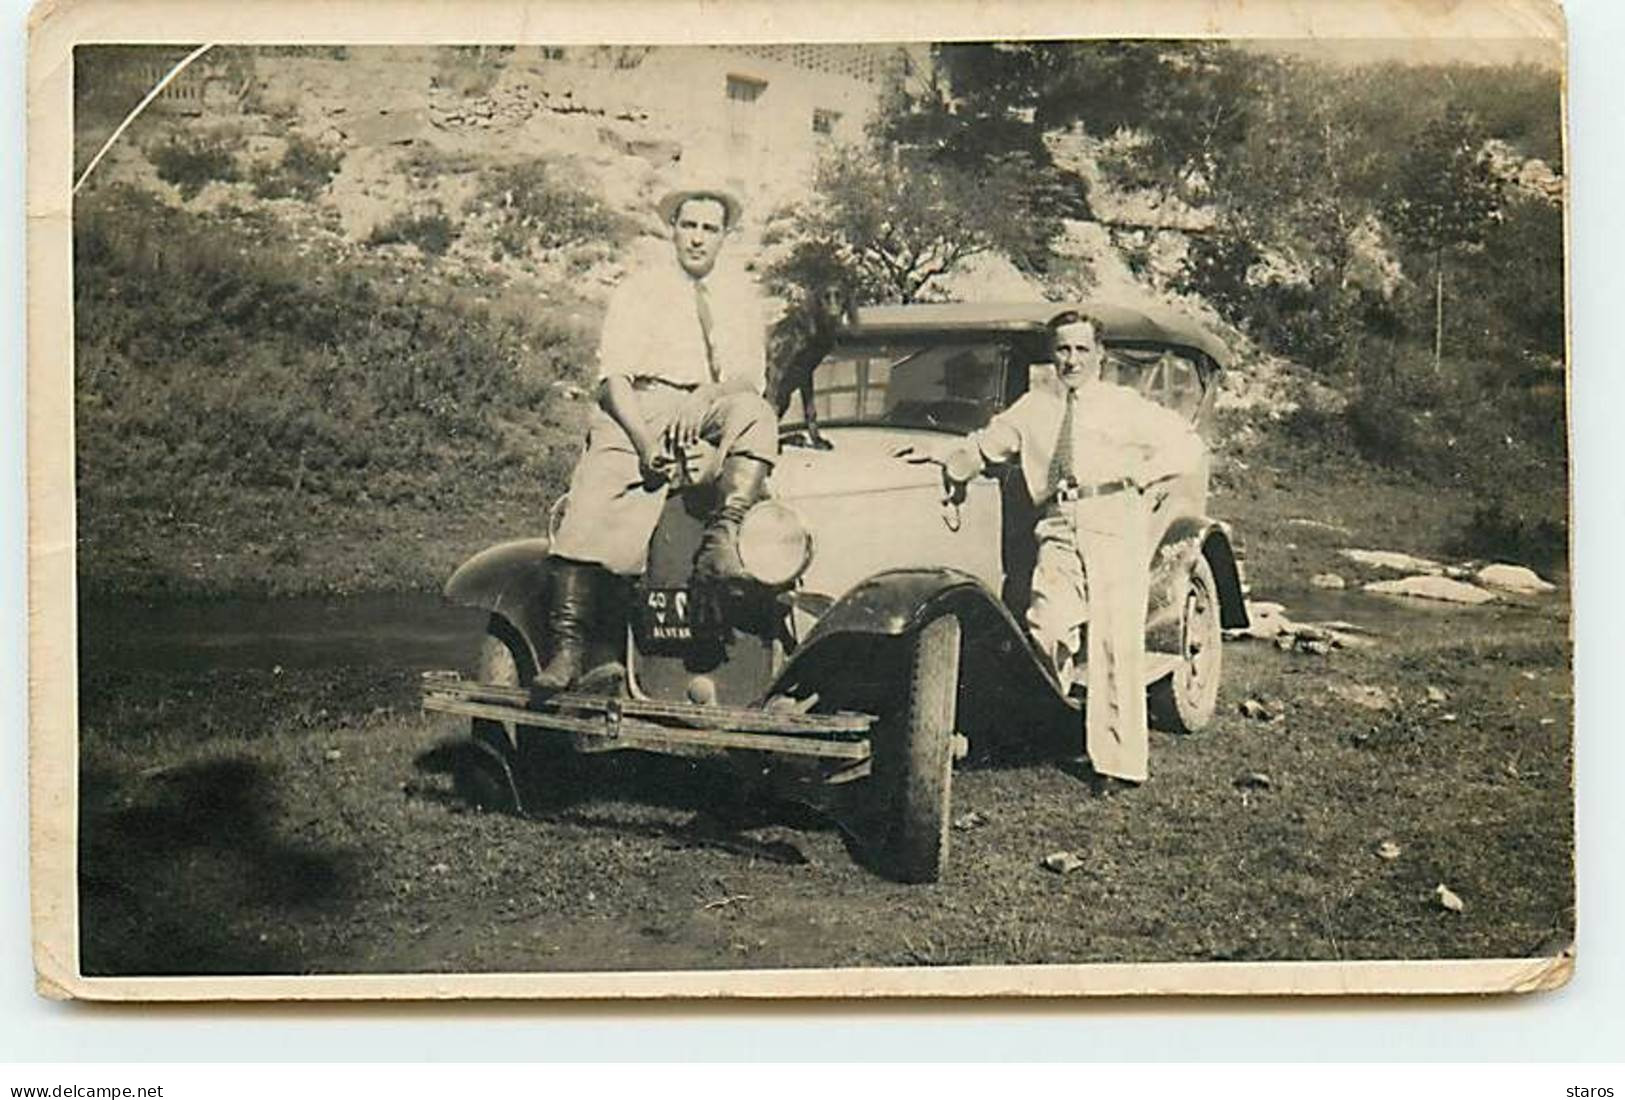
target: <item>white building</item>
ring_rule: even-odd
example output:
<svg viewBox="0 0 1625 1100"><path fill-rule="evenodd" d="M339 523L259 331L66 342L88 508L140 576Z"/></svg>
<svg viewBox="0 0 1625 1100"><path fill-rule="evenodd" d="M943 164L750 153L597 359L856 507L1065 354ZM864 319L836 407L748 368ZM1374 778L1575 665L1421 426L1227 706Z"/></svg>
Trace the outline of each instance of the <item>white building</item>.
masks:
<svg viewBox="0 0 1625 1100"><path fill-rule="evenodd" d="M681 145L684 168L717 176L742 192L752 206L770 205L805 192L823 149L860 138L889 83L923 59L924 47L893 45L792 44L784 45L657 47L642 51L560 51L564 65L612 67L617 90L654 126Z"/></svg>

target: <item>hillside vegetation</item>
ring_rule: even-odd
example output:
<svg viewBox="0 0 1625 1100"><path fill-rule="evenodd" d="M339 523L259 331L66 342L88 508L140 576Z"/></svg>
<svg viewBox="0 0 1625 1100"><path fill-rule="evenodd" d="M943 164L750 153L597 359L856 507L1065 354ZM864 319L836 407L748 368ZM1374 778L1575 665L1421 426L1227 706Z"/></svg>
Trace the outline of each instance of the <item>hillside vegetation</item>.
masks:
<svg viewBox="0 0 1625 1100"><path fill-rule="evenodd" d="M272 593L425 585L448 561L423 545L482 515L541 517L566 478L578 418L553 383L579 375L586 352L580 334L537 318L504 317L421 287L398 288L378 266L289 250L270 221L242 216L200 217L164 206L135 190L114 187L82 205L76 220L77 418L82 573L92 590L130 588L185 593L243 590Z"/></svg>
<svg viewBox="0 0 1625 1100"><path fill-rule="evenodd" d="M669 149L577 117L557 113L544 148L457 139L455 127L500 119L507 54L455 50L424 66L369 69L382 100L424 100L448 126L404 141L323 127L343 114L357 62L307 50L228 54L224 63L248 90L235 114L203 118L143 117L76 200L75 311L80 578L87 594L280 594L433 588L462 556L496 539L540 532L576 452L599 302L640 249L657 246L646 205ZM773 289L793 294L802 265L844 264L869 301L960 296L988 271L1035 294L1126 293L1179 304L1241 349L1220 481L1243 486L1266 470L1297 484L1324 478L1448 497L1452 524L1419 551L1507 557L1561 569L1567 525L1560 127L1556 73L1529 67L1329 67L1200 43L939 47L933 80L897 86L862 146L831 162L802 200L776 213L752 249ZM128 106L139 54L120 50L87 67L79 90L80 164Z"/></svg>

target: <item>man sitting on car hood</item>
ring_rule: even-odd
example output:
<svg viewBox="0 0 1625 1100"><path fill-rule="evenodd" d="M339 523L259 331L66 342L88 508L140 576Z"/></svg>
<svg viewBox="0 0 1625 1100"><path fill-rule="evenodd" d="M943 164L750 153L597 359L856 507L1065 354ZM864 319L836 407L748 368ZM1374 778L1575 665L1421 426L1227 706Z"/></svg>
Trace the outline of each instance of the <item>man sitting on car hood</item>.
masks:
<svg viewBox="0 0 1625 1100"><path fill-rule="evenodd" d="M571 478L567 506L551 547L552 571L547 620L553 655L535 676L532 689L543 694L565 689L582 674L588 633L604 573L631 577L644 571L651 538L669 488L713 483L717 499L696 558L694 576L697 585L737 585L746 577L737 549L738 526L749 507L764 496L766 478L778 455L777 417L762 396L766 369L762 306L745 272L717 265L726 237L737 229L742 203L726 189L706 186L673 190L656 207L671 232L673 251L622 281L609 299L599 351L599 408L592 414L584 449Z"/></svg>

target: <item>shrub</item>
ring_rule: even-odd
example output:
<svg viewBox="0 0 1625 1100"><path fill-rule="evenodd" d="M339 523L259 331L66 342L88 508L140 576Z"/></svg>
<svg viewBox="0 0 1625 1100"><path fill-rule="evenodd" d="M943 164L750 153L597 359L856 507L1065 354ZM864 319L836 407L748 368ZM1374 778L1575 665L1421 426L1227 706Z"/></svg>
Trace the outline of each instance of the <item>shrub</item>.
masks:
<svg viewBox="0 0 1625 1100"><path fill-rule="evenodd" d="M1358 312L1363 304L1358 292L1324 282L1261 277L1260 270L1267 257L1246 238L1228 233L1214 233L1193 238L1179 274L1173 280L1174 290L1203 295L1225 318L1275 353L1323 371L1337 364L1357 330Z"/></svg>
<svg viewBox="0 0 1625 1100"><path fill-rule="evenodd" d="M340 150L329 150L319 143L297 136L291 137L282 157L275 165L257 165L253 173L255 192L260 198L273 199L294 197L309 200L324 190L342 165L343 155Z"/></svg>
<svg viewBox="0 0 1625 1100"><path fill-rule="evenodd" d="M460 234L460 230L437 204L431 211L421 214L399 213L374 228L368 239L368 244L379 245L413 243L426 254L437 256L444 255L452 243Z"/></svg>
<svg viewBox="0 0 1625 1100"><path fill-rule="evenodd" d="M468 506L515 485L537 495L554 475L545 454L552 439L552 382L582 373L590 351L572 329L495 316L445 296L398 289L365 267L335 262L324 269L320 286L286 244L261 239L236 221L186 215L128 188L111 187L82 199L75 221L75 317L79 492L86 532L116 542L115 532L146 517L181 514L227 536L247 537L244 525L273 532L309 523L313 506L348 508L387 497L434 507Z"/></svg>
<svg viewBox="0 0 1625 1100"><path fill-rule="evenodd" d="M534 249L553 249L590 240L624 241L631 231L629 222L583 188L567 180L554 178L558 168L536 160L489 170L469 209L484 211L494 219L495 240L505 254L520 257L531 256Z"/></svg>
<svg viewBox="0 0 1625 1100"><path fill-rule="evenodd" d="M471 154L437 149L415 144L397 163L399 169L417 185L428 184L446 176L471 172L479 166L479 159Z"/></svg>
<svg viewBox="0 0 1625 1100"><path fill-rule="evenodd" d="M1517 509L1504 500L1497 499L1477 508L1461 533L1448 548L1450 552L1470 557L1507 561L1528 565L1540 572L1549 572L1565 565L1567 558L1567 525L1564 517L1538 516Z"/></svg>
<svg viewBox="0 0 1625 1100"><path fill-rule="evenodd" d="M487 94L499 80L513 50L513 46L451 46L440 49L434 81L437 86L452 90L465 97L478 97Z"/></svg>
<svg viewBox="0 0 1625 1100"><path fill-rule="evenodd" d="M176 186L183 198L190 200L210 181L233 182L241 178L235 157L224 143L215 138L176 136L147 154L157 170L159 178Z"/></svg>

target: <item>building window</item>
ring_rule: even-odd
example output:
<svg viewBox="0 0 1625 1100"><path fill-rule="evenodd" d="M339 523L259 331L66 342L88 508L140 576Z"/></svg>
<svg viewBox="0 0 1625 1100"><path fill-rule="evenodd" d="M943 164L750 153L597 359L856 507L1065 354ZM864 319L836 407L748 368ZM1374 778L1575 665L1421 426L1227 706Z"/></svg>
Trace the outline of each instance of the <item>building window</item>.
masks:
<svg viewBox="0 0 1625 1100"><path fill-rule="evenodd" d="M814 133L826 136L832 135L841 117L841 112L820 108L814 108L812 116L812 129Z"/></svg>
<svg viewBox="0 0 1625 1100"><path fill-rule="evenodd" d="M731 74L726 77L726 96L728 100L747 103L756 101L767 87L767 81Z"/></svg>

